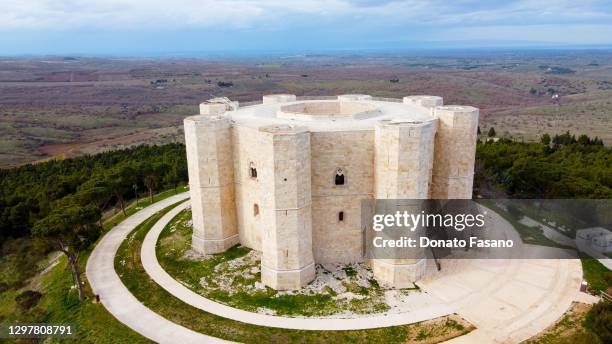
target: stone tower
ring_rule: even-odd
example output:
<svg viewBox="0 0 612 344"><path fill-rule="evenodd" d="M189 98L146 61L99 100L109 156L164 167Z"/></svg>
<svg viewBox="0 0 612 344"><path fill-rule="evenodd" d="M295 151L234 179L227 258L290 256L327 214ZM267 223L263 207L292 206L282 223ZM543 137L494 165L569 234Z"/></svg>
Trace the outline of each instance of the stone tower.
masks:
<svg viewBox="0 0 612 344"><path fill-rule="evenodd" d="M479 113L478 109L470 106L439 106L434 109L434 117L438 119L438 128L435 141L434 160L430 195L431 199L472 199L472 193L475 159L477 132Z"/></svg>
<svg viewBox="0 0 612 344"><path fill-rule="evenodd" d="M209 254L222 252L238 243L238 230L236 224L233 164L231 134L231 124L228 119L214 115L202 115L186 118L184 122L190 191L193 217L193 228L192 245L194 250L203 254ZM212 109L220 104L211 104ZM204 110L213 110L208 107Z"/></svg>
<svg viewBox="0 0 612 344"><path fill-rule="evenodd" d="M435 122L403 121L380 121L375 128L375 199L404 200L419 200L428 198L429 190L429 185L433 162L433 147L435 131ZM372 267L376 278L382 283L400 288L410 287L425 273L425 255L423 249L414 249L410 251L411 258L393 259L372 259ZM397 210L410 210L417 214L421 208L407 209L415 206L403 204L397 204ZM407 234L417 238L421 233L421 229ZM394 213L395 209L387 209L388 213ZM417 201L415 207L419 206Z"/></svg>
<svg viewBox="0 0 612 344"><path fill-rule="evenodd" d="M262 236L262 255L261 274L263 283L275 289L298 289L311 281L315 274L312 247L310 152L310 135L306 129L287 125L260 127L260 145L263 165L271 167L261 171L261 184L267 190L262 199L263 219L268 225Z"/></svg>

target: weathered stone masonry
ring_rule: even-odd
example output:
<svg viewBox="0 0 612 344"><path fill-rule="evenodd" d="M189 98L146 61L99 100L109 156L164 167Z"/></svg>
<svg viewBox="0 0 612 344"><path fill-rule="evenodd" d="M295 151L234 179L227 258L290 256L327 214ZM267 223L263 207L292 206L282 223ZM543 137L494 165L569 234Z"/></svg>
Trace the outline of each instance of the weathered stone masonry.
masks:
<svg viewBox="0 0 612 344"><path fill-rule="evenodd" d="M410 96L400 100L378 99L365 95L341 95L337 99L313 100L297 100L295 95L265 95L261 104L239 108L239 103L217 98L200 104L200 114L184 120L194 228L193 249L206 254L222 252L238 243L262 252L262 282L275 289L297 289L314 279L314 263L345 263L363 261L363 229L361 225L361 200L376 199L471 198L478 117L478 109L467 106L442 106L442 98L431 96ZM373 259L371 263L375 276L381 283L398 287L409 286L423 275L425 268L425 253L415 250L411 259Z"/></svg>

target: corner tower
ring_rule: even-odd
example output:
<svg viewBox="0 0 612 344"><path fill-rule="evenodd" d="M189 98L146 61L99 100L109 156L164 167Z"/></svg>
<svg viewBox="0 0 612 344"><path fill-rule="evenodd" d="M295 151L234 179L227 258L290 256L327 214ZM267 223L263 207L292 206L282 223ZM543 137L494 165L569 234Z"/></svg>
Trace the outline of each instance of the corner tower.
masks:
<svg viewBox="0 0 612 344"><path fill-rule="evenodd" d="M238 243L238 231L236 223L234 182L231 135L231 123L227 118L213 115L200 115L186 118L184 122L191 204L192 208L193 225L192 246L194 250L203 254L209 254L222 252Z"/></svg>
<svg viewBox="0 0 612 344"><path fill-rule="evenodd" d="M473 183L479 110L470 106L436 106L433 111L434 117L438 119L438 128L435 140L434 159L430 199L471 199Z"/></svg>
<svg viewBox="0 0 612 344"><path fill-rule="evenodd" d="M314 279L315 271L312 246L311 166L310 134L306 129L289 125L272 125L259 128L262 164L261 180L263 192L262 199L262 216L266 226L262 235L262 248L261 277L264 284L278 290L287 290L298 289Z"/></svg>
<svg viewBox="0 0 612 344"><path fill-rule="evenodd" d="M421 122L417 121L387 121L378 121L375 127L375 199L382 199L397 200L397 205L385 204L391 214L397 210L411 210L416 213L420 212L420 203L416 201L414 206L406 205L405 200L419 200L428 198L429 190L429 182L432 169L434 136L436 128L434 121ZM376 279L385 284L400 288L410 287L424 275L426 265L424 249L420 248L414 248L409 251L388 259L372 259L372 268ZM421 232L417 230L407 234L412 236L418 240Z"/></svg>

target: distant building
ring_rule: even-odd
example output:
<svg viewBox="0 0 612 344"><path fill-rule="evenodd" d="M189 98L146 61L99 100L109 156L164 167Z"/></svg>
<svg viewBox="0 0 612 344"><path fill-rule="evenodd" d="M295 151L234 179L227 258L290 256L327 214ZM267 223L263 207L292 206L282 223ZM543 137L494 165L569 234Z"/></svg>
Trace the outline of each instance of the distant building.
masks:
<svg viewBox="0 0 612 344"><path fill-rule="evenodd" d="M368 95L352 95L299 99L289 94L264 95L261 103L242 107L226 98L215 98L200 105L200 115L189 117L184 120L194 232L192 241L194 250L207 254L222 252L239 243L262 252L261 277L263 283L275 289L297 289L311 282L315 275L314 263L347 263L363 261L364 230L361 226L361 201L375 199L471 199L472 191L479 110L469 106L444 106L442 98L433 96L411 96L400 99L375 98ZM426 263L424 250L415 248L414 259L372 259L371 263L375 278L382 284L403 288L410 286L424 275Z"/></svg>
<svg viewBox="0 0 612 344"><path fill-rule="evenodd" d="M584 229L577 231L576 239L582 242L579 243L596 251L604 254L612 252L612 232L605 228L599 227Z"/></svg>

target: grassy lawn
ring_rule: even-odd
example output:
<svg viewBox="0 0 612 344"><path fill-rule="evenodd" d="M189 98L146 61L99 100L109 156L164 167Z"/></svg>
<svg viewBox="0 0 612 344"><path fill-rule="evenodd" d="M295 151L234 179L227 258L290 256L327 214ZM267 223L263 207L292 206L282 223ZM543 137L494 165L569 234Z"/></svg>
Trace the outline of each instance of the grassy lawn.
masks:
<svg viewBox="0 0 612 344"><path fill-rule="evenodd" d="M368 277L358 276L357 267L349 265L334 273L317 264L317 278L321 281L326 280L335 285L335 290L328 285L312 289L305 288L298 292L279 292L261 284L260 263L260 254L250 249L239 245L223 253L204 257L190 257L192 227L190 223L192 212L188 209L178 214L163 230L157 244L157 256L163 268L172 276L196 292L206 297L231 306L255 312L262 308L279 315L319 316L334 314L345 311L363 314L381 313L390 309L385 300L385 290L377 284L370 271L365 271L360 267L359 272L368 273ZM399 291L406 294L420 291L407 289ZM341 298L347 294L351 298Z"/></svg>
<svg viewBox="0 0 612 344"><path fill-rule="evenodd" d="M609 270L602 264L596 259L591 257L585 253L582 252L580 253L583 272L583 278L588 282L589 290L597 292L602 291L610 293L612 288L612 271Z"/></svg>
<svg viewBox="0 0 612 344"><path fill-rule="evenodd" d="M149 341L124 325L117 320L100 304L92 303L91 297L82 302L79 301L77 291L71 287L74 285L70 271L70 267L65 257L61 256L56 266L43 275L38 275L31 280L26 287L17 290L11 289L0 293L0 322L7 323L21 322L30 323L36 322L41 323L71 323L76 325L75 337L70 338L80 343L145 343ZM25 310L15 302L15 297L24 290L33 289L32 285L40 285L36 289L44 295L34 307ZM86 252L80 255L80 270L84 271L86 262L90 252ZM93 295L87 284L86 291L87 295ZM50 342L56 342L60 339L54 339Z"/></svg>
<svg viewBox="0 0 612 344"><path fill-rule="evenodd" d="M402 343L414 341L438 342L467 333L473 329L468 323L456 316L443 317L426 322L416 324L369 330L345 331L316 331L290 330L257 326L247 324L216 316L188 305L168 293L148 277L140 261L140 251L143 239L154 223L171 208L166 208L138 226L122 244L115 258L115 268L125 285L143 304L169 320L196 331L209 335L229 340L257 343L264 342L313 342L317 343L330 342L369 342ZM238 256L245 253L236 247L229 256Z"/></svg>

